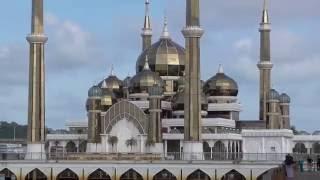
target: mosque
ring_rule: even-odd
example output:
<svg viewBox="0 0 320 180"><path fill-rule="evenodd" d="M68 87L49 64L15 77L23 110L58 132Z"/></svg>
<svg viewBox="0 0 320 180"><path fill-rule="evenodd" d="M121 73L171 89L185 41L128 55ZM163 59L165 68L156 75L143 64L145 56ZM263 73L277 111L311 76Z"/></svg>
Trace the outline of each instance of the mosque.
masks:
<svg viewBox="0 0 320 180"><path fill-rule="evenodd" d="M316 132L311 135L304 132L295 136L290 128L290 97L285 93L280 93L271 87L271 71L273 66L270 49L271 24L266 0L264 2L261 21L259 25L260 39L260 59L256 64L260 72L259 99L260 110L256 121L245 121L240 119L242 106L238 99L239 85L220 65L216 72L212 72L212 77L206 80L201 79L200 59L201 38L205 31L200 27L200 0L186 0L186 25L182 30L185 40L185 45L178 45L170 35L167 18L165 17L161 36L154 42L149 0L145 0L145 10L144 25L141 32L142 44L142 51L137 57L135 75L122 80L117 77L112 68L110 75L88 89L88 97L85 105L87 112L87 122L68 122L69 133L45 134L45 107L44 48L48 38L44 35L43 16L43 0L32 0L32 32L26 37L30 45L29 107L28 122L28 143L26 153L17 159L24 161L5 162L2 172L20 179L90 179L140 180L151 179L174 180L178 179L197 180L221 179L226 180L265 179L260 175L272 168L276 168L288 152L303 156L320 153L320 132Z"/></svg>

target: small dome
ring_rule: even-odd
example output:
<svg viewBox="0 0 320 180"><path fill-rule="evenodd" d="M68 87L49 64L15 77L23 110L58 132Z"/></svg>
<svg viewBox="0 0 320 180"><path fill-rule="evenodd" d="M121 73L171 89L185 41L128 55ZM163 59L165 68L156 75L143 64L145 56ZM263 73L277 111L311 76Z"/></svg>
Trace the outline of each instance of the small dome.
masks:
<svg viewBox="0 0 320 180"><path fill-rule="evenodd" d="M116 96L117 98L121 98L122 96L123 82L115 76L113 72L113 67L110 74L106 79L105 79L99 83L99 87L103 89L108 89L112 91Z"/></svg>
<svg viewBox="0 0 320 180"><path fill-rule="evenodd" d="M128 76L123 80L123 87L129 88L128 87L130 86L130 82L131 78L132 77Z"/></svg>
<svg viewBox="0 0 320 180"><path fill-rule="evenodd" d="M99 86L95 85L91 87L88 92L88 97L100 97L102 94L102 90Z"/></svg>
<svg viewBox="0 0 320 180"><path fill-rule="evenodd" d="M279 100L279 96L280 96L278 92L274 89L273 89L269 90L269 92L267 94L267 99L270 100Z"/></svg>
<svg viewBox="0 0 320 180"><path fill-rule="evenodd" d="M148 56L150 69L154 72L157 72L161 76L182 76L185 69L185 50L183 47L171 40L169 33L167 29L167 22L165 21L164 29L160 40L152 45L141 54L138 58L136 65L136 71L137 73L142 71L145 63L146 56Z"/></svg>
<svg viewBox="0 0 320 180"><path fill-rule="evenodd" d="M280 103L290 103L291 101L290 97L285 93L284 93L280 95L279 100L280 98Z"/></svg>
<svg viewBox="0 0 320 180"><path fill-rule="evenodd" d="M180 90L180 91L176 93L173 97L173 109L176 110L184 110L184 105L185 95L184 97L185 93L184 90ZM207 98L204 93L201 93L201 109L205 111L206 111L208 107L208 103Z"/></svg>
<svg viewBox="0 0 320 180"><path fill-rule="evenodd" d="M146 58L144 68L141 72L137 73L130 81L130 84L129 89L130 93L148 93L149 88L154 86L155 84L161 86L159 87L163 87L164 85L162 80L160 76L156 73L150 70L148 63L148 58Z"/></svg>
<svg viewBox="0 0 320 180"><path fill-rule="evenodd" d="M237 81L235 81L224 73L221 64L220 66L217 74L205 82L204 87L204 91L206 95L211 96L237 96L238 94L238 86L236 82Z"/></svg>

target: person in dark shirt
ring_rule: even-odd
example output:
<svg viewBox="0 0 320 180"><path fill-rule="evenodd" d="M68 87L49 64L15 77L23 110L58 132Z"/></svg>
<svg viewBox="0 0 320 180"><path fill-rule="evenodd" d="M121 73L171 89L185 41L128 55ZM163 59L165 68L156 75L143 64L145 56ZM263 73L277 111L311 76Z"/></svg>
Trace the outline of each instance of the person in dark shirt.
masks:
<svg viewBox="0 0 320 180"><path fill-rule="evenodd" d="M320 171L320 156L318 156L317 159L317 170Z"/></svg>
<svg viewBox="0 0 320 180"><path fill-rule="evenodd" d="M309 156L307 159L308 167L308 171L312 172L310 171L312 171L313 163L313 159Z"/></svg>

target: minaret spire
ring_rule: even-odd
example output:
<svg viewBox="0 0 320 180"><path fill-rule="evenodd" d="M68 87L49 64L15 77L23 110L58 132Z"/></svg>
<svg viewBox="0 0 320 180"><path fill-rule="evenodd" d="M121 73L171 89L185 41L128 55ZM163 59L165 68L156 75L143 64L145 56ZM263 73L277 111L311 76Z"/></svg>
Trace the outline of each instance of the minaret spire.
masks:
<svg viewBox="0 0 320 180"><path fill-rule="evenodd" d="M143 70L150 70L149 64L148 55L146 55L145 60L145 62Z"/></svg>
<svg viewBox="0 0 320 180"><path fill-rule="evenodd" d="M143 51L149 47L151 46L152 40L152 29L151 25L150 10L150 0L145 0L145 10L144 27L142 29L142 34L141 32L142 40L142 45Z"/></svg>
<svg viewBox="0 0 320 180"><path fill-rule="evenodd" d="M264 0L263 12L261 24L269 24L269 19L268 4L268 0Z"/></svg>
<svg viewBox="0 0 320 180"><path fill-rule="evenodd" d="M162 39L166 39L170 38L170 34L168 28L168 19L166 15L164 17L164 24L162 33L161 37Z"/></svg>
<svg viewBox="0 0 320 180"><path fill-rule="evenodd" d="M257 65L259 69L260 73L260 108L259 119L265 121L267 120L266 114L267 112L267 94L268 92L271 88L271 70L273 66L273 65L271 61L271 56L270 37L271 27L268 10L268 0L264 0L264 2L262 14L262 19L261 21L259 30L260 34L260 60L258 64Z"/></svg>
<svg viewBox="0 0 320 180"><path fill-rule="evenodd" d="M40 144L44 143L45 139L45 73L44 50L44 46L48 38L44 34L44 29L43 4L43 0L32 0L32 16L31 33L26 38L30 45L29 75L29 87L28 110L28 145ZM40 150L41 146L37 146L37 148L32 147L34 151Z"/></svg>

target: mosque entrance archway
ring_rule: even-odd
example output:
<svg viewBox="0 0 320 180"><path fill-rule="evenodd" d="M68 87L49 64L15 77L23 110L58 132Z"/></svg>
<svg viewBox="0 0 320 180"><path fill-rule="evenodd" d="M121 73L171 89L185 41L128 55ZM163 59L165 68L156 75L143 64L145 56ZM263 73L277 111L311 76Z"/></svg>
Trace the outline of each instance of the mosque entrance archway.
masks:
<svg viewBox="0 0 320 180"><path fill-rule="evenodd" d="M78 175L71 170L70 169L66 169L63 171L59 174L58 173L57 180L79 180L79 179Z"/></svg>
<svg viewBox="0 0 320 180"><path fill-rule="evenodd" d="M177 180L177 179L172 173L165 169L156 174L153 178L153 180Z"/></svg>
<svg viewBox="0 0 320 180"><path fill-rule="evenodd" d="M104 171L100 169L97 169L97 170L93 172L88 176L88 180L111 180L111 177Z"/></svg>
<svg viewBox="0 0 320 180"><path fill-rule="evenodd" d="M235 170L232 170L230 171L224 175L221 179L222 180L246 180L246 179L242 174Z"/></svg>
<svg viewBox="0 0 320 180"><path fill-rule="evenodd" d="M307 149L305 145L302 143L297 143L293 149L293 153L299 153L306 154L307 153Z"/></svg>
<svg viewBox="0 0 320 180"><path fill-rule="evenodd" d="M33 170L26 175L25 180L47 180L47 176L42 172L38 169L35 169Z"/></svg>
<svg viewBox="0 0 320 180"><path fill-rule="evenodd" d="M187 177L187 180L210 180L212 179L208 176L210 175L208 175L202 171L198 169L198 170L195 171Z"/></svg>
<svg viewBox="0 0 320 180"><path fill-rule="evenodd" d="M122 175L121 174L120 180L143 180L143 178L139 173L132 169L129 170Z"/></svg>
<svg viewBox="0 0 320 180"><path fill-rule="evenodd" d="M0 171L0 179L5 180L16 180L17 178L15 174L8 169L6 168Z"/></svg>

